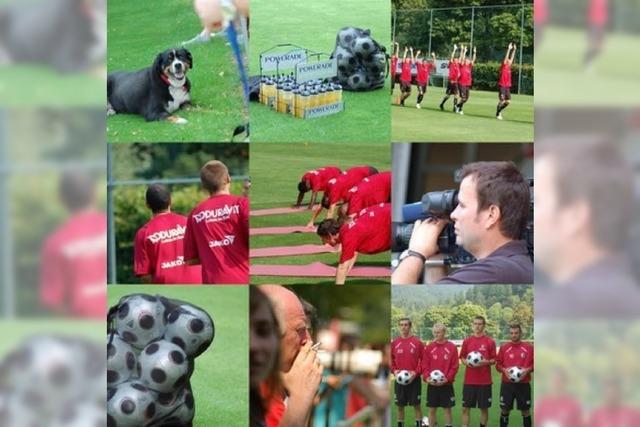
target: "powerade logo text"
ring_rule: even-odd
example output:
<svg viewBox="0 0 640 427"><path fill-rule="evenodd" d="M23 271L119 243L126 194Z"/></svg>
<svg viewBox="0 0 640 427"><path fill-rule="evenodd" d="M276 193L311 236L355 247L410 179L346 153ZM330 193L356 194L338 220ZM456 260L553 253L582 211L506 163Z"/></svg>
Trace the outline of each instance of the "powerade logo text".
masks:
<svg viewBox="0 0 640 427"><path fill-rule="evenodd" d="M185 235L186 227L179 225L178 224L175 228L167 230L162 230L154 233L146 237L152 242L154 244L160 241L174 240L177 238L181 238Z"/></svg>
<svg viewBox="0 0 640 427"><path fill-rule="evenodd" d="M225 235L223 240L218 240L210 241L209 243L209 247L211 248L229 246L234 243L235 237L236 236L230 235Z"/></svg>
<svg viewBox="0 0 640 427"><path fill-rule="evenodd" d="M228 219L232 215L239 215L239 211L240 209L239 205L234 205L230 206L226 205L224 207L216 209L208 210L201 211L194 215L194 219L198 224L204 220L213 222L222 221Z"/></svg>

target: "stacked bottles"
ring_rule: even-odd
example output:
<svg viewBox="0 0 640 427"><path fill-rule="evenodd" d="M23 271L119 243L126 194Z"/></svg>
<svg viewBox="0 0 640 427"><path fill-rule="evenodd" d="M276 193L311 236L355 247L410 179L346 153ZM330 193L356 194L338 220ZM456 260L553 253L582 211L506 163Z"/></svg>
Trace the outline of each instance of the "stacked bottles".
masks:
<svg viewBox="0 0 640 427"><path fill-rule="evenodd" d="M260 92L259 96L260 102L279 112L292 115L300 118L304 118L306 109L314 108L337 103L342 102L342 87L338 84L332 83L327 80L322 80L318 79L299 84L296 83L293 74L288 75L262 76L260 82Z"/></svg>

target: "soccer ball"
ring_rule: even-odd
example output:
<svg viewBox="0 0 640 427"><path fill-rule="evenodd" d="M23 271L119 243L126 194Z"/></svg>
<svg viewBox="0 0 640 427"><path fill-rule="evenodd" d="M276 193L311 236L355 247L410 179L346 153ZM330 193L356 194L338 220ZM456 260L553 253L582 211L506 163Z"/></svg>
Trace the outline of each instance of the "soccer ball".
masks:
<svg viewBox="0 0 640 427"><path fill-rule="evenodd" d="M120 337L137 349L140 350L152 341L157 339L163 336L165 327L164 322L164 307L159 302L156 297L144 294L137 294L123 297L119 302L117 313L115 317L115 324L116 330Z"/></svg>
<svg viewBox="0 0 640 427"><path fill-rule="evenodd" d="M185 385L188 380L192 370L192 365L187 356L181 348L175 344L162 340L149 344L140 354L138 358L140 377L141 382L147 387L152 390L162 392L169 392Z"/></svg>
<svg viewBox="0 0 640 427"><path fill-rule="evenodd" d="M336 43L342 47L348 49L351 45L354 40L360 35L357 29L352 27L346 27L341 29L338 33Z"/></svg>
<svg viewBox="0 0 640 427"><path fill-rule="evenodd" d="M401 370L396 377L396 380L398 384L405 385L409 384L409 381L411 377L410 373L406 370Z"/></svg>
<svg viewBox="0 0 640 427"><path fill-rule="evenodd" d="M361 70L359 70L350 76L347 81L347 85L354 90L364 90L370 87L371 80L369 76Z"/></svg>
<svg viewBox="0 0 640 427"><path fill-rule="evenodd" d="M126 382L111 390L108 395L107 406L107 427L138 427L143 426L153 419L155 415L156 405L154 401L154 396L147 387L137 382Z"/></svg>
<svg viewBox="0 0 640 427"><path fill-rule="evenodd" d="M195 413L195 402L190 386L182 389L179 393L175 395L173 401L163 409L163 415L158 414L158 425L164 426L165 425L186 425L190 425L189 423L193 420ZM171 410L166 411L167 408Z"/></svg>
<svg viewBox="0 0 640 427"><path fill-rule="evenodd" d="M341 73L350 74L356 65L357 63L356 59L352 53L348 49L338 46L333 54L336 59L338 69Z"/></svg>
<svg viewBox="0 0 640 427"><path fill-rule="evenodd" d="M483 357L481 353L477 351L472 351L467 355L466 359L469 366L473 367L477 367L483 359Z"/></svg>
<svg viewBox="0 0 640 427"><path fill-rule="evenodd" d="M508 375L507 375L510 381L515 382L520 382L522 379L524 375L524 371L522 368L516 367L512 367L508 369Z"/></svg>
<svg viewBox="0 0 640 427"><path fill-rule="evenodd" d="M362 59L370 57L372 53L375 49L375 45L372 39L368 35L363 37L358 37L352 42L351 47L352 52L356 54L359 59Z"/></svg>
<svg viewBox="0 0 640 427"><path fill-rule="evenodd" d="M117 335L114 334L107 338L107 386L112 387L129 380L135 374L137 359L133 347Z"/></svg>
<svg viewBox="0 0 640 427"><path fill-rule="evenodd" d="M215 333L215 329L213 321L209 315L204 311L194 306L187 304L183 304L175 307L167 313L166 322L165 340L169 341L179 346L185 352L187 356L195 358L206 350L213 341Z"/></svg>
<svg viewBox="0 0 640 427"><path fill-rule="evenodd" d="M435 370L430 373L430 377L431 381L441 384L445 383L447 381L445 376L443 372L439 370Z"/></svg>

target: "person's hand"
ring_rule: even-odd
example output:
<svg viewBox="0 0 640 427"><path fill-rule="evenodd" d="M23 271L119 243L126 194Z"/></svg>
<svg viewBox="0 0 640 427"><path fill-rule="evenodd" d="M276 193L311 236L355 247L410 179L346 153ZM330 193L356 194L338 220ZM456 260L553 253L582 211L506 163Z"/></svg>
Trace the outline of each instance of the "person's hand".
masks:
<svg viewBox="0 0 640 427"><path fill-rule="evenodd" d="M290 371L282 375L284 385L290 396L299 395L309 398L312 398L318 390L322 376L323 369L317 356L316 351L311 349L312 342L309 340L300 350L294 361Z"/></svg>
<svg viewBox="0 0 640 427"><path fill-rule="evenodd" d="M473 50L474 54L477 52L477 48L474 46Z"/></svg>
<svg viewBox="0 0 640 427"><path fill-rule="evenodd" d="M419 220L415 222L409 245L409 249L419 253L428 258L438 253L438 247L437 242L439 236L446 225L447 221L441 219L429 218L423 221Z"/></svg>
<svg viewBox="0 0 640 427"><path fill-rule="evenodd" d="M453 47L455 51L457 48L457 44L454 43Z"/></svg>

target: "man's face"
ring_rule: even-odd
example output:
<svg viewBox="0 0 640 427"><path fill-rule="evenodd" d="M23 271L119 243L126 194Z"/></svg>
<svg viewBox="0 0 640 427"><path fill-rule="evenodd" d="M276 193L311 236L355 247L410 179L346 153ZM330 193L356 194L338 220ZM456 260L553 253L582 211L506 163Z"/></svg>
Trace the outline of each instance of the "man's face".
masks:
<svg viewBox="0 0 640 427"><path fill-rule="evenodd" d="M442 328L440 328L438 329L433 330L433 335L435 340L440 342L445 340L445 330Z"/></svg>
<svg viewBox="0 0 640 427"><path fill-rule="evenodd" d="M485 324L482 320L478 319L474 319L472 325L473 330L474 334L481 334L484 332Z"/></svg>
<svg viewBox="0 0 640 427"><path fill-rule="evenodd" d="M329 245L333 247L337 246L340 243L339 238L339 234L333 234L335 235L323 236L321 237L323 244L325 244Z"/></svg>
<svg viewBox="0 0 640 427"><path fill-rule="evenodd" d="M285 307L285 332L282 338L281 343L280 371L284 372L288 372L291 368L295 359L299 352L301 347L310 339L307 328L307 320L303 310L302 305L298 304L291 304Z"/></svg>
<svg viewBox="0 0 640 427"><path fill-rule="evenodd" d="M510 328L510 338L511 342L516 343L520 342L521 338L521 332L519 328Z"/></svg>
<svg viewBox="0 0 640 427"><path fill-rule="evenodd" d="M406 321L401 321L399 324L401 332L401 333L403 336L407 336L410 334L411 326L410 322L405 320Z"/></svg>
<svg viewBox="0 0 640 427"><path fill-rule="evenodd" d="M483 240L487 233L484 223L488 213L488 209L478 213L478 201L475 178L472 176L467 176L462 180L458 194L458 204L450 216L455 223L454 228L456 236L456 243L471 253L477 253L482 244Z"/></svg>

